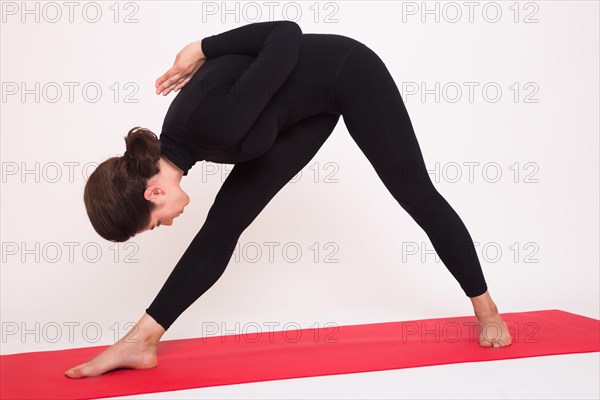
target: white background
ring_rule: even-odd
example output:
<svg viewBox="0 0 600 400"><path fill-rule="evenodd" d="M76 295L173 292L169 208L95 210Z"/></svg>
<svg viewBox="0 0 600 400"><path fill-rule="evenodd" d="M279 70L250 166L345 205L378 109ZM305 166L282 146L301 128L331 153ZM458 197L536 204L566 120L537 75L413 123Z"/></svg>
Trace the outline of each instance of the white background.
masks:
<svg viewBox="0 0 600 400"><path fill-rule="evenodd" d="M476 2L471 21L466 3L427 2L427 8L439 12L425 15L422 2L297 2L283 15L283 3L277 3L271 16L266 3L257 2L260 18L245 3L229 2L227 15L219 2L120 2L76 3L70 23L68 6L49 7L45 2L26 3L32 14L24 13L22 2L2 2L1 59L1 230L2 252L1 285L2 354L113 344L142 315L200 227L230 165L199 162L181 182L192 201L172 227L162 227L117 246L98 237L87 218L82 198L86 177L96 164L125 150L123 137L132 126L144 126L158 134L173 93L166 97L154 95L154 80L171 66L176 54L186 43L254 21L294 19L305 33L334 33L354 37L379 53L401 90L434 184L464 221L476 245L490 292L501 313L556 309L599 318L598 233L599 69L598 3L593 1ZM341 118L333 134L296 181L284 187L240 238L239 246L222 278L174 323L162 340L204 336L207 322L227 328L217 334L240 333L248 323L278 322L287 328L356 324L465 315L472 315L471 303L433 251L426 234L394 200L349 135ZM415 243L421 250L412 256L402 249ZM408 93L415 85L433 92ZM95 18L97 7L103 12L97 23L85 21ZM268 242L278 243L271 260ZM475 87L471 101L467 81ZM486 99L482 86L491 86ZM456 86L463 90L456 102ZM476 163L471 177L468 163ZM126 15L138 22L124 23ZM498 8L503 14L493 23ZM494 87L502 88L496 100ZM97 99L94 87L103 90Z"/></svg>

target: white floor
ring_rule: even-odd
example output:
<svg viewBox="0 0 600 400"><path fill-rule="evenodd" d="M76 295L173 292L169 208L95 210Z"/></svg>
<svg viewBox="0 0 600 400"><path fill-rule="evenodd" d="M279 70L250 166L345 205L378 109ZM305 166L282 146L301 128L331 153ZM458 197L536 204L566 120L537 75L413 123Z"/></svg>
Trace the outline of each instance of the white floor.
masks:
<svg viewBox="0 0 600 400"><path fill-rule="evenodd" d="M379 399L383 398L422 399L579 399L600 399L600 353L585 353L494 361L466 363L384 371L282 380L177 391L121 397L125 399L280 399Z"/></svg>

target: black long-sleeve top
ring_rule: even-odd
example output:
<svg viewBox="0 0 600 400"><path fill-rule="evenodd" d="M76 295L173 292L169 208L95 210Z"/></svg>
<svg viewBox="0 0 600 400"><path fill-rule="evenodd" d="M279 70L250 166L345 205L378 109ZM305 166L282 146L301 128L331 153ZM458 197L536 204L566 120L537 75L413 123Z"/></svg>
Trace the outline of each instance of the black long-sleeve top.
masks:
<svg viewBox="0 0 600 400"><path fill-rule="evenodd" d="M204 160L221 163L237 163L256 158L270 149L280 131L305 118L316 114L325 113L340 115L336 107L333 94L337 70L348 50L358 42L350 37L333 34L303 34L298 24L292 21L282 20L278 21L252 23L202 39L201 44L206 60L187 84L181 89L173 100L166 114L160 135L161 153L183 170L185 176L196 162Z"/></svg>

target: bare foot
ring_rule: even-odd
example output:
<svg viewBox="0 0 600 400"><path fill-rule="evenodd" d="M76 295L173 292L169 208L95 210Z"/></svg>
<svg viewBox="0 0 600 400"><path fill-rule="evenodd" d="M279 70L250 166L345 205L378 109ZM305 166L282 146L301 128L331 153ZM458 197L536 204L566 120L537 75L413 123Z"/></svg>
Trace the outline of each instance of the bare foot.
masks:
<svg viewBox="0 0 600 400"><path fill-rule="evenodd" d="M98 355L90 361L71 368L64 373L66 377L73 378L96 377L109 371L120 368L147 369L156 367L158 364L157 352L158 342L165 330L145 313L139 323L135 326L119 341L104 350Z"/></svg>
<svg viewBox="0 0 600 400"><path fill-rule="evenodd" d="M479 344L483 347L504 347L512 344L512 339L508 329L507 325L501 317L499 313L496 305L492 299L488 290L482 294L478 296L470 298L473 305L475 314L479 322L480 331Z"/></svg>
<svg viewBox="0 0 600 400"><path fill-rule="evenodd" d="M481 315L476 316L478 317L480 330L479 344L483 347L494 347L496 348L510 346L512 343L512 338L508 330L507 325L498 312L489 314Z"/></svg>

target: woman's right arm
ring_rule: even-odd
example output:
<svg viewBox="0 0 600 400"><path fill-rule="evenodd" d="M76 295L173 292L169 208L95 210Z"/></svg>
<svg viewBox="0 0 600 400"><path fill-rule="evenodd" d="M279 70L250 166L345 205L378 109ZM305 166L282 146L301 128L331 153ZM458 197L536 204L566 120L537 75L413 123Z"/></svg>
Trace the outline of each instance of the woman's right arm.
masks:
<svg viewBox="0 0 600 400"><path fill-rule="evenodd" d="M205 60L223 55L234 54L251 56L256 58L255 62L238 80L229 91L239 93L249 90L260 99L254 98L253 104L247 104L242 108L244 112L250 111L250 117L255 118L257 114L266 104L268 100L287 78L293 69L297 60L302 32L298 24L292 21L284 20L266 22L252 23L217 34L189 44L177 54L174 65L155 81L156 93L166 95L173 90L177 91L185 85ZM225 102L214 102L207 104L205 109L213 117L227 109L228 113L235 110L240 110L239 104L233 105L231 99ZM250 127L246 123L246 129ZM228 122L228 118L223 121ZM258 87L259 91L255 92Z"/></svg>
<svg viewBox="0 0 600 400"><path fill-rule="evenodd" d="M173 66L155 81L156 94L161 94L166 95L172 91L177 91L186 85L199 68L203 65L206 58L202 50L201 41L197 41L188 44L177 54Z"/></svg>
<svg viewBox="0 0 600 400"><path fill-rule="evenodd" d="M205 130L203 138L208 147L225 148L238 144L250 130L258 117L272 97L280 88L295 68L299 55L302 32L298 24L292 21L281 20L251 24L202 39L203 50L207 58L229 55L252 56L254 60L233 84L227 86L223 93L223 88L218 86L209 91L190 117L189 123L193 126L205 126Z"/></svg>
<svg viewBox="0 0 600 400"><path fill-rule="evenodd" d="M200 41L202 50L206 58L214 58L222 55L233 54L247 55L254 57L258 56L270 35L275 29L279 30L288 31L282 39L285 41L293 40L290 38L302 32L297 23L287 20L279 20L277 21L272 21L252 23L217 34L205 38ZM284 53L287 52L276 39L272 39L270 45L276 47ZM296 31L291 33L290 29Z"/></svg>

